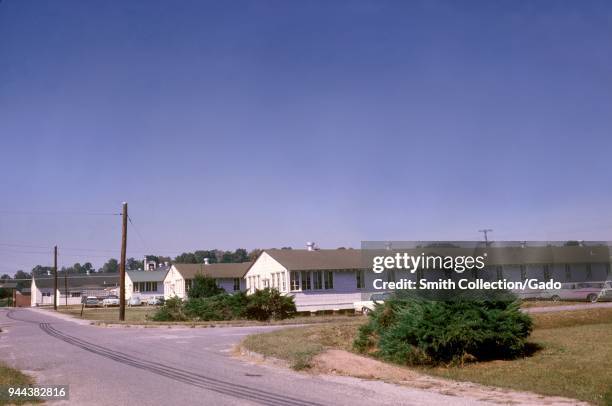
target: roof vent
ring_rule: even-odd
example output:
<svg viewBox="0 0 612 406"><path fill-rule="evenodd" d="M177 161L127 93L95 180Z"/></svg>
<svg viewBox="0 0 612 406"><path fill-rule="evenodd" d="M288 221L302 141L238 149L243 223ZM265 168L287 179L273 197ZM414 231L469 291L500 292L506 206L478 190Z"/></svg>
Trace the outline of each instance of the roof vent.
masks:
<svg viewBox="0 0 612 406"><path fill-rule="evenodd" d="M307 242L306 245L308 251L314 251L315 249L315 243L313 242Z"/></svg>
<svg viewBox="0 0 612 406"><path fill-rule="evenodd" d="M205 265L209 265L209 258L205 257L207 258L204 258L204 263Z"/></svg>
<svg viewBox="0 0 612 406"><path fill-rule="evenodd" d="M51 275L51 271L49 270L47 270L47 275L51 276L49 275Z"/></svg>

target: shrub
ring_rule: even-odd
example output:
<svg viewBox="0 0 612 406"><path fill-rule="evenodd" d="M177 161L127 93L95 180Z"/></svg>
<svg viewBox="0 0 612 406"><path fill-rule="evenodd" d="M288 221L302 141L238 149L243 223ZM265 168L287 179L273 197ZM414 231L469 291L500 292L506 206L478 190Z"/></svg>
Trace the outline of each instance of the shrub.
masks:
<svg viewBox="0 0 612 406"><path fill-rule="evenodd" d="M404 296L392 298L376 308L370 315L369 322L361 328L353 346L360 352L368 352L386 360L402 364L421 364L462 363L466 361L517 357L526 351L526 340L532 329L532 319L520 310L518 301L505 298L458 298L446 301L417 297Z"/></svg>
<svg viewBox="0 0 612 406"><path fill-rule="evenodd" d="M271 319L276 319L274 320L289 318L294 316L296 312L296 307L292 296L283 296L278 290L269 288L257 291L248 297L248 303L246 307L246 318L264 321Z"/></svg>
<svg viewBox="0 0 612 406"><path fill-rule="evenodd" d="M186 314L191 318L198 320L228 320L244 318L247 304L247 296L243 292L230 295L226 293L224 293L215 296L204 298L189 299L184 306Z"/></svg>
<svg viewBox="0 0 612 406"><path fill-rule="evenodd" d="M183 321L187 320L187 316L185 314L183 310L183 303L181 299L177 297L172 297L164 301L164 305L160 307L152 317L152 320L157 321Z"/></svg>
<svg viewBox="0 0 612 406"><path fill-rule="evenodd" d="M196 274L192 282L191 288L189 289L188 294L189 299L205 298L214 296L226 292L223 288L218 287L214 278L207 277L201 274Z"/></svg>

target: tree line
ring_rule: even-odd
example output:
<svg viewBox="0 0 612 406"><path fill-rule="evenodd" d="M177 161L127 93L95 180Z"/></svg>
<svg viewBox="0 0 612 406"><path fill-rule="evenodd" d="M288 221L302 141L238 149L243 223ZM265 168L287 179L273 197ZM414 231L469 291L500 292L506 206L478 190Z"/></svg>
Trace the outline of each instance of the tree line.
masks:
<svg viewBox="0 0 612 406"><path fill-rule="evenodd" d="M152 255L146 255L147 261L154 261L160 265L167 263L203 263L205 258L208 258L209 263L241 263L255 260L262 250L258 249L251 250L250 252L243 248L239 248L233 251L216 249L208 250L197 250L193 252L185 252L176 256L173 260L171 257ZM64 266L58 269L58 275L63 275L67 273L71 275L82 275L96 273L119 273L119 261L114 258L110 258L100 268L96 269L91 262L86 262L82 264L78 262L71 266ZM53 267L49 266L36 265L29 273L23 270L18 270L13 277L7 274L0 275L0 280L9 280L13 279L18 280L19 288L28 286L29 282L25 280L53 273ZM135 270L144 269L144 261L131 257L126 260L126 270ZM291 249L288 247L282 247L285 249Z"/></svg>

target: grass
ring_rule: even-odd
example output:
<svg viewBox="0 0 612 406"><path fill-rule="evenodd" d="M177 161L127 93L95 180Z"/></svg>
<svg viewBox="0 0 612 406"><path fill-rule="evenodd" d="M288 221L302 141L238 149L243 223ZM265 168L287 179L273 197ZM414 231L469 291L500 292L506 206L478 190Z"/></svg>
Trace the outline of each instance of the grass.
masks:
<svg viewBox="0 0 612 406"><path fill-rule="evenodd" d="M507 361L494 361L468 364L462 367L419 368L420 372L452 379L539 393L574 398L602 405L612 405L612 308L595 308L595 309L533 314L535 328L530 340L542 348L530 357ZM269 356L286 360L295 369L308 369L314 356L329 348L352 350L352 342L360 325L365 321L361 318L348 322L293 328L249 336L243 342L244 348Z"/></svg>
<svg viewBox="0 0 612 406"><path fill-rule="evenodd" d="M299 314L295 317L290 319L265 322L250 320L208 321L162 322L158 322L149 320L156 311L158 307L150 306L141 306L139 307L126 307L126 322L119 322L119 311L118 307L105 308L85 308L83 311L83 319L90 320L97 324L123 324L149 326L151 327L160 326L186 326L199 327L222 326L242 326L275 325L307 324L339 322L357 319L363 320L360 316L356 316L351 314L346 315L338 314L321 314L316 316L304 315ZM80 319L81 305L76 306L60 307L57 309L60 312Z"/></svg>
<svg viewBox="0 0 612 406"><path fill-rule="evenodd" d="M25 386L34 384L33 379L16 369L12 368L1 362L0 363L0 386ZM10 402L0 399L0 405L17 404L22 404L31 403L33 402L30 400L12 401ZM35 403L39 403L36 400Z"/></svg>

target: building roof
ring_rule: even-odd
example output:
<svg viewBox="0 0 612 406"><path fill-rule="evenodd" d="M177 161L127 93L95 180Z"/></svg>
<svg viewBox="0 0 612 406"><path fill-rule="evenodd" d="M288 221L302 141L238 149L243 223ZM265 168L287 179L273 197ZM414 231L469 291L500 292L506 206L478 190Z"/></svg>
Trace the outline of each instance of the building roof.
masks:
<svg viewBox="0 0 612 406"><path fill-rule="evenodd" d="M136 270L126 271L127 275L128 275L132 282L162 282L166 276L170 268L171 267L161 267L152 271Z"/></svg>
<svg viewBox="0 0 612 406"><path fill-rule="evenodd" d="M269 249L264 251L282 265L288 270L325 270L348 269L360 269L364 268L362 261L362 251L358 249L322 249L309 251L305 249Z"/></svg>
<svg viewBox="0 0 612 406"><path fill-rule="evenodd" d="M90 275L82 275L68 276L68 291L72 290L76 288L81 289L96 289L114 287L119 284L119 273L95 273ZM51 276L46 276L42 277L33 277L37 288L49 288L53 289L54 285L54 278ZM58 288L62 293L64 290L64 275L58 275Z"/></svg>
<svg viewBox="0 0 612 406"><path fill-rule="evenodd" d="M14 289L17 288L17 283L16 281L6 280L0 280L0 288L10 289Z"/></svg>
<svg viewBox="0 0 612 406"><path fill-rule="evenodd" d="M175 263L173 265L182 276L185 279L191 279L198 273L214 278L242 278L253 262L244 262L242 263L224 263L202 264L187 264Z"/></svg>
<svg viewBox="0 0 612 406"><path fill-rule="evenodd" d="M376 255L393 255L397 252L405 252L417 256L423 254L430 256L478 256L486 253L485 265L544 264L566 263L571 264L598 263L611 263L610 248L604 245L597 246L574 246L562 247L558 246L524 247L483 247L469 248L429 247L393 250L394 251L376 250L342 249L298 250L294 249L269 249L264 251L288 270L331 270L354 269L370 269L372 257Z"/></svg>

